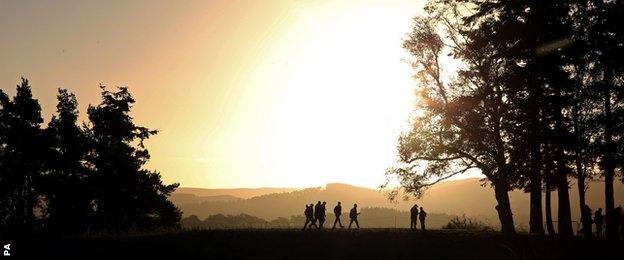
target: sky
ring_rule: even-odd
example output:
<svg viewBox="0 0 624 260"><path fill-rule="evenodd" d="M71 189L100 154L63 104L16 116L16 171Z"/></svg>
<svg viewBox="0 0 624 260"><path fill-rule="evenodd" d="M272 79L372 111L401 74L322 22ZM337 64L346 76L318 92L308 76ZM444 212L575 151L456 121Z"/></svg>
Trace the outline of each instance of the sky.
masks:
<svg viewBox="0 0 624 260"><path fill-rule="evenodd" d="M127 86L137 101L131 112L137 123L161 131L146 143L152 157L146 168L159 170L165 183L177 182L186 187L224 188L241 187L309 187L338 182L374 188L384 183L384 170L395 161L396 140L413 108L415 83L401 43L410 28L412 18L420 13L424 3L418 0L296 1L277 0L129 1L59 1L0 0L0 88L12 95L21 75L30 80L35 97L39 99L46 123L55 111L57 87L66 88L77 95L82 120L86 120L86 106L99 103L99 83L110 87Z"/></svg>

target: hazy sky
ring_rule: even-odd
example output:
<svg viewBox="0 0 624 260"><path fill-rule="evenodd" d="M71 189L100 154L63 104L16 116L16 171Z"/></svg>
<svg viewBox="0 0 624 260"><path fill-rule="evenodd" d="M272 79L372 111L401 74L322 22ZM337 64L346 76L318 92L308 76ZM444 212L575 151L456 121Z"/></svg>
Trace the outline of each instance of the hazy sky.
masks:
<svg viewBox="0 0 624 260"><path fill-rule="evenodd" d="M420 12L423 2L418 0L340 1L232 1L138 1L16 1L0 0L0 87L12 95L21 75L31 80L34 94L41 102L46 123L55 111L57 87L64 87L77 94L83 121L87 105L99 103L99 83L111 86L128 86L136 99L133 115L138 123L162 131L147 143L152 155L149 168L160 170L165 181L192 187L250 187L273 186L304 187L324 185L329 182L342 182L375 188L384 181L384 169L393 162L396 138L412 107L414 83L411 69L402 59L407 58L400 41L409 30L412 17Z"/></svg>

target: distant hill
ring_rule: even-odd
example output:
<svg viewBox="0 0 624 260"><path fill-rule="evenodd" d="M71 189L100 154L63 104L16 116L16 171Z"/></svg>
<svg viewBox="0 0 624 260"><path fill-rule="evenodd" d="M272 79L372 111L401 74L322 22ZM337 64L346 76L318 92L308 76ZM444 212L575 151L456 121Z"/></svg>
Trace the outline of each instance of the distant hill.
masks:
<svg viewBox="0 0 624 260"><path fill-rule="evenodd" d="M262 193L268 190L256 189L217 189L181 188L172 195L172 201L184 211L184 216L195 215L202 219L215 214L230 214L235 215L243 213L252 215L265 219L272 219L302 214L305 205L319 200L329 202L328 214L338 200L344 204L343 209L348 210L355 202L361 207L383 207L403 211L407 211L415 202L424 207L429 213L444 213L456 215L464 214L476 217L494 226L498 224L496 213L494 209L496 204L492 188L488 186L483 187L478 179L466 179L440 183L428 190L423 198L417 201L399 201L393 204L387 200L384 193L377 190L338 183L327 184L324 188L320 187L303 189L277 189L275 193ZM510 197L516 223L519 227L528 226L528 219L529 195L520 191L512 191ZM602 182L590 182L587 197L587 202L593 210L599 207L604 208L604 187ZM573 220L579 220L578 199L578 193L573 187L570 191L572 206ZM619 181L615 186L616 205L624 204L624 186ZM553 207L552 214L556 219L557 195L553 191ZM253 193L261 195L247 197Z"/></svg>
<svg viewBox="0 0 624 260"><path fill-rule="evenodd" d="M222 202L242 200L244 199L237 197L229 195L202 196L197 196L193 194L183 193L173 193L170 198L174 203L179 204L189 204L207 202L218 202L218 201Z"/></svg>
<svg viewBox="0 0 624 260"><path fill-rule="evenodd" d="M213 200L212 196L207 200L202 200L198 194L196 198L189 197L189 189L182 189L174 193L171 198L174 203L182 209L184 216L197 215L200 219L215 214L229 214L236 215L242 213L248 214L266 219L273 219L279 217L286 217L303 214L304 205L320 200L329 202L328 208L330 211L338 200L343 201L345 210L348 210L353 202L362 203L363 207L382 207L395 208L394 204L389 203L383 194L375 190L343 184L329 184L324 188L310 188L298 190L294 189L290 192L272 193L239 200L223 201ZM215 195L222 195L236 196L233 194L240 194L238 190L231 191L227 190L221 190L222 194L216 193L210 193ZM201 191L199 188L194 190Z"/></svg>
<svg viewBox="0 0 624 260"><path fill-rule="evenodd" d="M243 188L221 189L192 188L184 187L179 187L173 194L191 194L197 196L213 196L226 195L244 199L250 198L267 194L289 192L294 191L299 189L295 188L274 188L270 187L264 188Z"/></svg>

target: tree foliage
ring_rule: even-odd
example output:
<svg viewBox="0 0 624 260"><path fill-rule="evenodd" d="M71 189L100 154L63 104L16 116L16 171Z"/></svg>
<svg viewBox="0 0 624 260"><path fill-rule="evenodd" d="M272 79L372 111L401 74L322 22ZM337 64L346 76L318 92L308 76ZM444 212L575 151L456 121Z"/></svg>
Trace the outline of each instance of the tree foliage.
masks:
<svg viewBox="0 0 624 260"><path fill-rule="evenodd" d="M46 129L41 127L43 120L39 103L33 98L28 81L22 78L22 83L17 86L15 97L11 100L4 92L0 91L0 211L0 230L9 234L29 234L33 232L46 231L61 233L79 233L94 230L124 231L135 228L178 227L182 212L168 200L168 196L177 188L179 184L164 184L158 172L143 168L150 157L143 141L158 132L135 124L130 114L134 99L124 86L113 92L102 86L102 100L100 104L88 108L89 123L78 126L78 105L75 95L64 89L58 91L57 113L51 119Z"/></svg>
<svg viewBox="0 0 624 260"><path fill-rule="evenodd" d="M425 14L414 19L412 30L404 41L404 47L411 55L418 87L418 101L410 129L398 139L398 163L387 171L388 177L399 181L399 188L418 197L429 187L442 180L476 169L486 176L485 180L493 185L498 204L497 209L504 233L514 233L514 227L507 192L517 187L531 193L531 233L543 233L542 210L542 190L546 186L547 224L551 225L550 210L550 191L556 188L558 199L558 233L563 236L572 236L572 222L569 197L569 177L577 177L581 209L585 207L584 194L586 180L600 174L605 179L607 216L613 211L613 177L622 166L619 156L622 145L622 81L624 77L620 60L624 49L624 34L618 25L624 5L621 1L581 0L575 1L513 1L431 0L425 9Z"/></svg>

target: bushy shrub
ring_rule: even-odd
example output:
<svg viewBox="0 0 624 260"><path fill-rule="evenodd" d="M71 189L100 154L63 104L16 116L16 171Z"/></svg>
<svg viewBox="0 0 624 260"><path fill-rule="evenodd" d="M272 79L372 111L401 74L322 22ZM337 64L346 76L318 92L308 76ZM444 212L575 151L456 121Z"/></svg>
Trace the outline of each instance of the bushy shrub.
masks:
<svg viewBox="0 0 624 260"><path fill-rule="evenodd" d="M453 229L451 230L460 229L464 230L483 231L493 231L493 228L483 222L473 218L468 217L465 215L460 216L462 217L456 216L452 217L450 221L442 228L445 229Z"/></svg>

